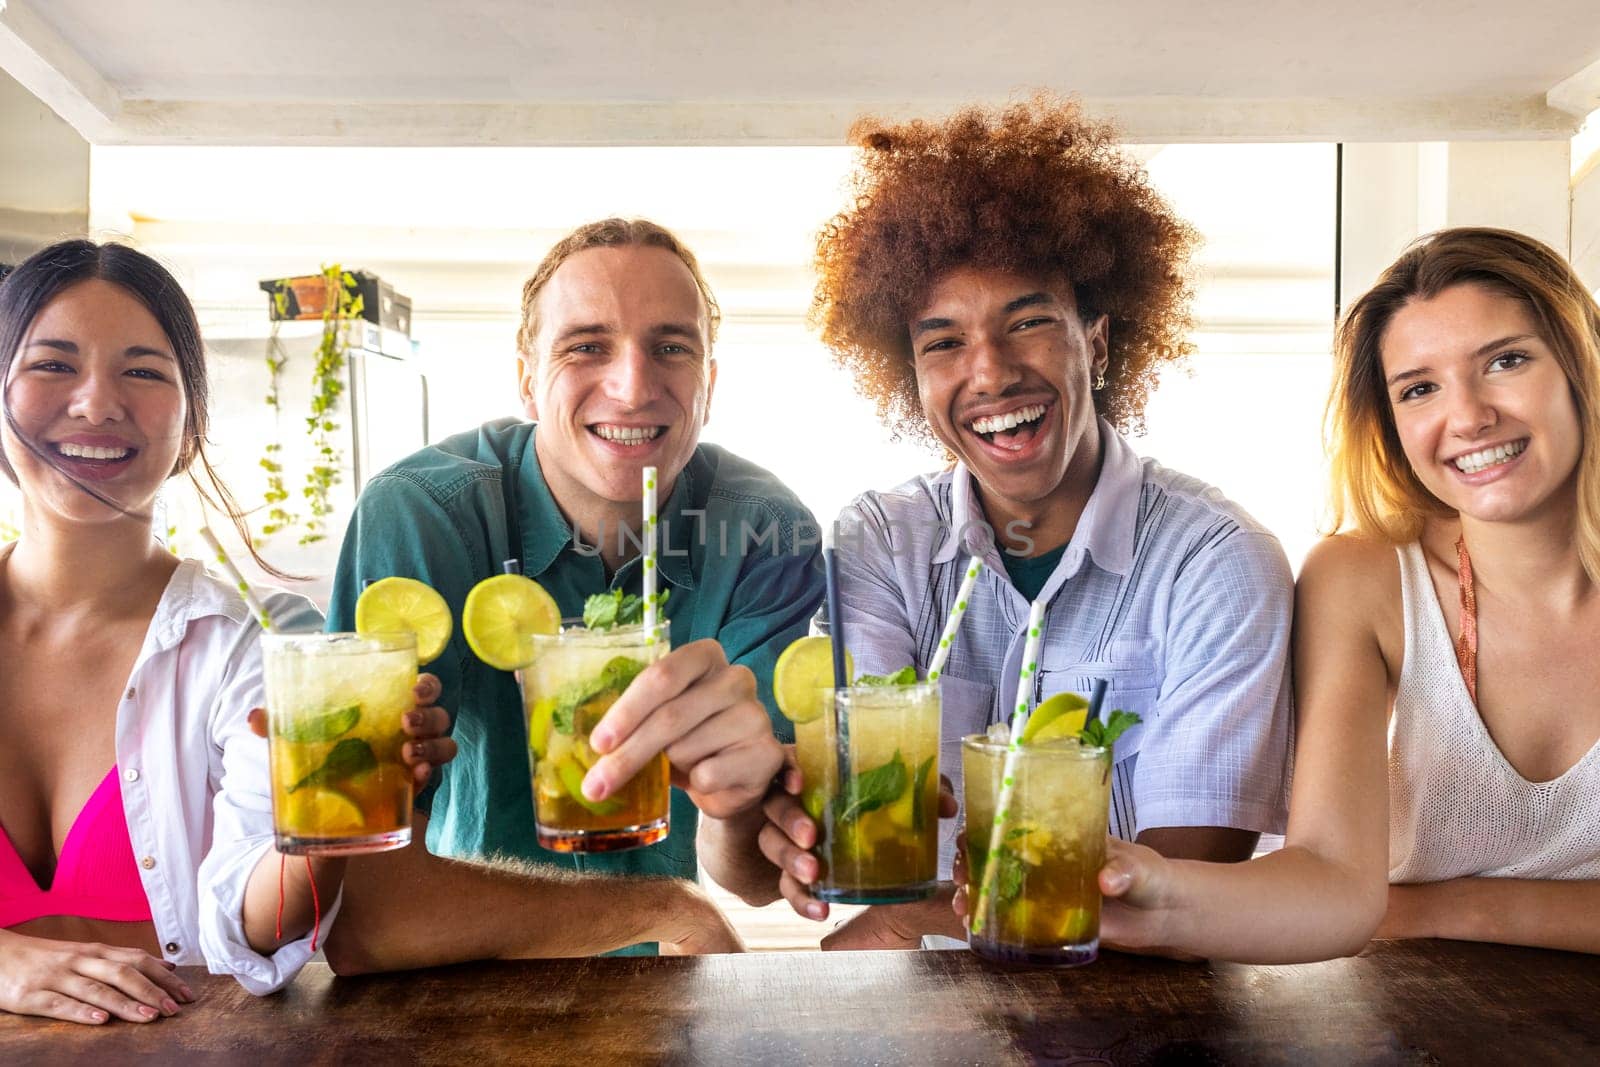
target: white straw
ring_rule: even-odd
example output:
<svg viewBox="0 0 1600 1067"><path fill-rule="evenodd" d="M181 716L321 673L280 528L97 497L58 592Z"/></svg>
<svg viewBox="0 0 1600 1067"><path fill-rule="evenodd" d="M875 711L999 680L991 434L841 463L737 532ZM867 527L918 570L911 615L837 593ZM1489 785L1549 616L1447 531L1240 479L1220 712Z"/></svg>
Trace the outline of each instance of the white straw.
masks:
<svg viewBox="0 0 1600 1067"><path fill-rule="evenodd" d="M202 526L198 532L214 552L215 560L235 582L237 589L255 616L263 631L270 631L274 629L271 618L264 605L253 591L224 549L209 526Z"/></svg>
<svg viewBox="0 0 1600 1067"><path fill-rule="evenodd" d="M1042 635L1045 604L1041 599L1031 604L1014 711L1011 719L1009 741L1003 763L1001 785L992 827L983 878L972 912L972 928L975 933L983 926L999 865L1000 850L1004 841L1004 824L1009 818L1015 783L1016 765L1020 752L1020 740L1026 725Z"/></svg>
<svg viewBox="0 0 1600 1067"><path fill-rule="evenodd" d="M657 467L648 466L643 469L643 531L645 537L642 566L643 622L647 646L656 641L657 618L656 591L657 581Z"/></svg>
<svg viewBox="0 0 1600 1067"><path fill-rule="evenodd" d="M937 681L950 654L952 645L967 609L970 596L983 567L980 557L973 555L968 560L964 576L939 643L928 669L926 679L929 683Z"/></svg>

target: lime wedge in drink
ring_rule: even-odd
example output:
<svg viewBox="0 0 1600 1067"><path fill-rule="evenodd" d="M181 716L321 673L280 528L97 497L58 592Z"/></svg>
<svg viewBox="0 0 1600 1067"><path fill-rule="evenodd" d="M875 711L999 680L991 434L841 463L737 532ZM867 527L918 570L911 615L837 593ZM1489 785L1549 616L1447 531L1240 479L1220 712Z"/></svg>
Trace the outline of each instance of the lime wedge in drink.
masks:
<svg viewBox="0 0 1600 1067"><path fill-rule="evenodd" d="M364 828L365 820L360 806L351 798L338 790L311 786L287 797L286 823L314 834L355 832Z"/></svg>
<svg viewBox="0 0 1600 1067"><path fill-rule="evenodd" d="M480 581L469 593L462 611L462 630L469 647L483 662L496 669L509 671L522 668L532 661L530 636L535 634L552 635L559 631L560 611L555 601L543 587L522 575L502 574Z"/></svg>
<svg viewBox="0 0 1600 1067"><path fill-rule="evenodd" d="M603 815L611 815L622 809L624 803L616 798L609 798L599 801L592 801L583 794L581 785L587 771L574 759L569 757L560 761L557 766L558 775L570 798L594 814Z"/></svg>
<svg viewBox="0 0 1600 1067"><path fill-rule="evenodd" d="M1076 737L1083 728L1087 714L1088 702L1076 693L1064 692L1053 695L1040 704L1029 718L1020 740L1024 745L1049 741L1067 737Z"/></svg>
<svg viewBox="0 0 1600 1067"><path fill-rule="evenodd" d="M357 632L363 635L385 633L412 633L416 636L418 664L427 664L443 653L452 633L452 615L444 598L428 585L415 579L395 576L382 579L367 587L358 598L355 609L355 624Z"/></svg>
<svg viewBox="0 0 1600 1067"><path fill-rule="evenodd" d="M773 674L773 691L779 710L794 723L804 723L819 718L825 707L821 691L833 687L834 682L831 638L824 636L810 636L797 639L785 649L776 662ZM847 649L844 657L846 678L853 674L852 659Z"/></svg>

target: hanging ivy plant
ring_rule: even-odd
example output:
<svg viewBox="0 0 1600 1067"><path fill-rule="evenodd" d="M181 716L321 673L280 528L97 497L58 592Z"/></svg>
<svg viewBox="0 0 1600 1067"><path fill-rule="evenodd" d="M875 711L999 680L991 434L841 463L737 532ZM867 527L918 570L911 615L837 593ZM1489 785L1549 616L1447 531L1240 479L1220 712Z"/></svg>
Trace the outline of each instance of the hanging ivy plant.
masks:
<svg viewBox="0 0 1600 1067"><path fill-rule="evenodd" d="M327 292L323 312L323 329L313 373L310 412L306 420L313 447L313 459L302 491L309 513L300 542L303 546L322 540L326 535L325 519L332 511L331 490L338 483L341 454L336 441L338 403L345 389L345 372L352 322L362 316L364 304L353 277L336 263L321 270Z"/></svg>
<svg viewBox="0 0 1600 1067"><path fill-rule="evenodd" d="M273 319L267 347L266 361L269 371L269 382L265 402L274 412L274 438L266 444L259 464L267 472L267 487L264 493L264 502L268 509L266 520L259 528L263 539L298 523L300 517L286 507L290 497L283 476L281 432L278 426L282 409L280 388L283 368L287 362L287 354L279 337L282 319L288 316L288 293L282 289L271 294L278 314Z"/></svg>
<svg viewBox="0 0 1600 1067"><path fill-rule="evenodd" d="M305 421L313 455L301 493L307 514L302 525L301 516L289 507L291 496L285 481L282 441L277 438L266 445L260 464L269 477L264 499L269 509L267 520L261 528L263 537L301 525L300 545L312 544L326 538L326 518L333 510L331 491L339 483L342 452L337 442L339 401L344 391L352 324L363 316L364 302L353 276L336 264L324 266L320 272L322 291L322 330L312 374L310 407ZM270 375L265 401L277 416L282 413L281 378L288 357L277 334L282 320L290 317L289 282L274 283L272 297L276 311L266 359Z"/></svg>

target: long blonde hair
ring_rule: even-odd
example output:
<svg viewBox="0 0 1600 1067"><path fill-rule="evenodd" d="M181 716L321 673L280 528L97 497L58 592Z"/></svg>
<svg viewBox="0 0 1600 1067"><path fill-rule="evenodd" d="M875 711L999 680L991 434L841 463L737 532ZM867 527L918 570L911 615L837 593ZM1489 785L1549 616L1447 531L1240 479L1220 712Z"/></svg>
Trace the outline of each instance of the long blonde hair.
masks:
<svg viewBox="0 0 1600 1067"><path fill-rule="evenodd" d="M1335 531L1351 525L1359 532L1397 544L1417 539L1427 517L1452 515L1454 511L1427 490L1408 463L1396 429L1384 381L1381 356L1381 339L1394 315L1411 301L1430 299L1454 285L1472 283L1522 302L1532 315L1566 377L1574 399L1583 440L1578 469L1576 542L1580 559L1591 580L1600 581L1600 307L1561 255L1541 242L1516 232L1486 228L1458 228L1439 231L1416 240L1345 313L1335 336L1335 379L1325 415L1325 432L1331 459L1332 514Z"/></svg>

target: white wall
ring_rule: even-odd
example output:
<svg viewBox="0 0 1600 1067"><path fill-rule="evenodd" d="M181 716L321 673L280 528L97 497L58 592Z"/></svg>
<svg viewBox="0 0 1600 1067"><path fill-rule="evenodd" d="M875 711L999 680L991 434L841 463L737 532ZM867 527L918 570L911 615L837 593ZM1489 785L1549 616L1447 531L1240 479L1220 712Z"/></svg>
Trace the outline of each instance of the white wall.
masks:
<svg viewBox="0 0 1600 1067"><path fill-rule="evenodd" d="M8 75L0 71L0 262L16 263L52 240L84 232L87 226L89 199L89 148L86 142L68 125Z"/></svg>

